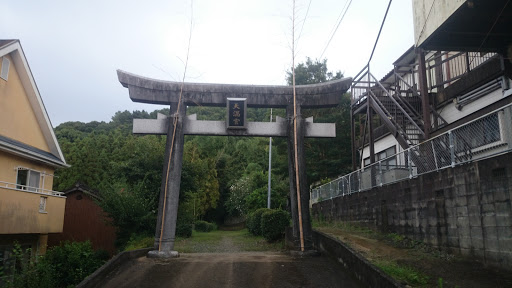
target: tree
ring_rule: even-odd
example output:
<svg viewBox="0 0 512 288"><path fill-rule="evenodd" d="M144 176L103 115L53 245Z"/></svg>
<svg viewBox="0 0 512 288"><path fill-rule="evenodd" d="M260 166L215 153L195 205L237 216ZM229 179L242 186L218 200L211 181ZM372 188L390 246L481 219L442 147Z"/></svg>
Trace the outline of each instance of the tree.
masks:
<svg viewBox="0 0 512 288"><path fill-rule="evenodd" d="M350 98L348 94L341 95L340 103L337 107L324 109L303 109L302 113L304 118L313 116L315 122L319 122L336 123L336 138L324 139L318 139L310 138L305 140L305 144L307 172L308 180L312 183L325 178L332 178L349 172L351 168L350 109ZM295 69L295 81L296 85L314 84L343 78L341 71L332 72L328 71L327 64L327 59L312 61L308 56L305 63L299 63ZM292 72L290 69L287 73L286 81L290 85L292 85Z"/></svg>
<svg viewBox="0 0 512 288"><path fill-rule="evenodd" d="M308 56L305 63L299 63L295 69L295 81L296 85L303 85L320 83L343 78L343 74L339 71L334 72L329 72L327 68L327 59L319 60L318 59L313 62ZM290 69L287 73L286 78L288 85L292 85L292 72Z"/></svg>

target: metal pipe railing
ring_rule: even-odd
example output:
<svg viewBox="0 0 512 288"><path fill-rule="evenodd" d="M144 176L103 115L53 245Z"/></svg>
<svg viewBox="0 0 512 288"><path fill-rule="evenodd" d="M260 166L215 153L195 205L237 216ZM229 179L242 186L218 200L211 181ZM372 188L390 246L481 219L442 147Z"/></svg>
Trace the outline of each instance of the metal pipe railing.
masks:
<svg viewBox="0 0 512 288"><path fill-rule="evenodd" d="M494 111L477 118L467 123L398 153L336 179L326 184L311 189L311 199L313 203L336 197L341 197L415 177L419 175L444 169L477 160L483 159L512 151L512 134L509 130L512 125L512 104L508 104ZM339 189L339 183L348 183L348 189Z"/></svg>

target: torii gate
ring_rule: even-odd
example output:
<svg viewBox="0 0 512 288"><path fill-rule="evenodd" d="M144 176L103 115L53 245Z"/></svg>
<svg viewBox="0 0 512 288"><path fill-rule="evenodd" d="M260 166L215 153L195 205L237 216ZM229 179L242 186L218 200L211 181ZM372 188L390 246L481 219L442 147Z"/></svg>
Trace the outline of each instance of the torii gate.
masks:
<svg viewBox="0 0 512 288"><path fill-rule="evenodd" d="M167 135L166 150L155 237L154 251L148 252L148 257L172 258L178 256L178 252L173 251L174 245L183 155L184 135L220 135L243 136L287 137L290 187L290 194L294 241L296 248L300 247L304 250L312 250L312 232L309 209L309 189L306 179L304 151L304 137L335 137L335 123L314 123L312 118L305 119L301 118L301 108L321 108L334 107L338 105L342 94L346 92L350 86L352 79L348 78L317 84L296 86L297 138L294 137L294 103L292 86L236 85L226 84L187 83L156 80L117 70L118 78L122 85L129 90L129 97L135 102L170 105L170 117L159 117L155 120L141 119L133 119L133 134L158 134ZM224 107L239 116L233 118L233 114L228 115L227 121L197 121L195 115L186 116L186 107L195 105ZM276 122L246 122L244 116L246 114L245 107L264 108L286 108L286 119L279 118ZM302 214L299 222L299 215L295 167L297 159L298 165L300 199ZM295 138L297 143L297 158L294 153ZM300 245L300 229L303 236L303 246ZM237 108L241 108L242 114L235 113ZM173 120L177 120L177 124L173 125Z"/></svg>

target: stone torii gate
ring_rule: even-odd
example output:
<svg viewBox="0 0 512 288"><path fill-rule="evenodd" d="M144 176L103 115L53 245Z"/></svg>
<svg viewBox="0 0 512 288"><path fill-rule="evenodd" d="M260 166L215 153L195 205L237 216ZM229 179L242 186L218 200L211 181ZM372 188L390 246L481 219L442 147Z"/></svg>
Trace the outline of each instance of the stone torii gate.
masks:
<svg viewBox="0 0 512 288"><path fill-rule="evenodd" d="M226 84L184 83L151 79L118 70L118 78L122 85L129 90L129 97L135 102L170 105L170 116L154 119L134 119L133 134L156 134L167 135L166 150L155 237L154 251L148 253L149 257L169 258L178 256L178 252L173 251L174 245L183 155L184 135L220 135L243 136L287 137L290 187L290 199L293 227L293 237L296 248L300 248L300 221L302 224L303 250L312 250L312 232L309 209L309 189L306 178L304 151L304 137L335 137L335 123L313 123L313 118L303 119L301 115L301 108L324 108L337 106L342 94L346 92L350 86L352 79L348 78L317 84L296 86L297 144L297 159L294 150L294 103L292 86L234 85ZM186 116L186 106L206 106L227 107L228 113L227 121L197 121L195 115ZM244 116L246 114L245 107L262 108L286 108L286 119L280 118L275 122L246 122ZM297 187L300 191L301 221L299 219ZM296 183L295 158L298 162L299 188ZM242 114L235 112L237 108L241 108ZM236 114L238 118L230 117Z"/></svg>

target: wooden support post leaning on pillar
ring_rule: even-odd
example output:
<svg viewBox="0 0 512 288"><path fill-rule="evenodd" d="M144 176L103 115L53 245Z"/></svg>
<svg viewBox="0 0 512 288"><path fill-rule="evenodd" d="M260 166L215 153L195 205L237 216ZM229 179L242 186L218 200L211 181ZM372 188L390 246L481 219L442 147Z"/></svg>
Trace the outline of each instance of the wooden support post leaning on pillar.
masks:
<svg viewBox="0 0 512 288"><path fill-rule="evenodd" d="M170 258L179 256L178 252L173 250L175 241L176 225L180 187L184 141L184 124L186 113L186 107L182 103L180 108L177 103L171 103L167 134L165 158L159 204L154 246L155 250L149 252L147 257L156 258ZM175 129L174 125L174 121L177 121Z"/></svg>
<svg viewBox="0 0 512 288"><path fill-rule="evenodd" d="M430 114L430 97L428 91L426 69L425 56L424 51L420 48L417 49L418 65L418 73L419 79L420 93L422 100L422 115L424 123L424 129L425 139L420 140L426 140L430 138L431 123Z"/></svg>
<svg viewBox="0 0 512 288"><path fill-rule="evenodd" d="M301 114L301 110L300 105L297 105L297 138L299 177L301 207L302 211L302 226L304 241L304 251L311 251L313 248L311 220L310 222L309 204L310 196L306 176L304 146L305 122ZM300 232L296 181L294 149L294 139L293 134L294 132L293 105L289 105L286 109L288 122L287 125L287 138L289 170L290 190L290 202L292 217L292 222L294 245L296 250L300 250Z"/></svg>

